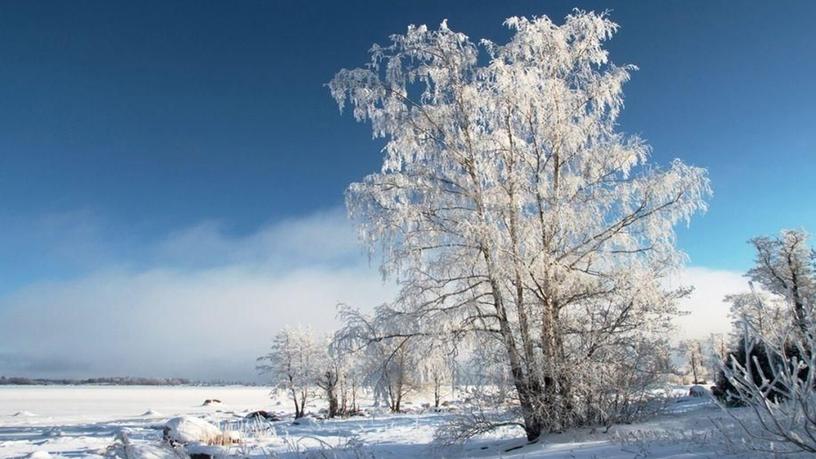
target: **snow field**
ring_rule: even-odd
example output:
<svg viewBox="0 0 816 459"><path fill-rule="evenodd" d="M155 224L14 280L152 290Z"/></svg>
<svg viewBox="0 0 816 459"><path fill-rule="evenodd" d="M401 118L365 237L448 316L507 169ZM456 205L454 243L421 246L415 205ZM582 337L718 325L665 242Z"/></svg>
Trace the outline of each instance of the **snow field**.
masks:
<svg viewBox="0 0 816 459"><path fill-rule="evenodd" d="M0 387L0 458L44 458L53 457L102 458L123 433L127 438L130 454L143 458L173 457L173 451L162 445L162 430L168 419L181 415L191 415L207 421L226 431L237 431L243 439L241 443L207 450L218 454L252 458L327 457L426 458L433 457L602 458L665 457L704 458L720 456L746 457L744 453L730 450L710 419L727 422L727 417L708 399L680 397L669 403L666 413L639 424L614 426L607 431L603 428L583 429L547 435L536 444L527 445L520 429L504 428L464 445L443 447L433 444L434 429L448 420L451 413L421 412L422 400L414 396L408 406L412 413L394 415L366 404L367 416L323 421L312 418L293 424L289 404L269 399L269 388L255 387L26 386ZM260 408L287 416L274 423L246 421L244 415ZM204 406L204 400L214 398L223 402ZM316 413L322 406L313 403L308 410Z"/></svg>

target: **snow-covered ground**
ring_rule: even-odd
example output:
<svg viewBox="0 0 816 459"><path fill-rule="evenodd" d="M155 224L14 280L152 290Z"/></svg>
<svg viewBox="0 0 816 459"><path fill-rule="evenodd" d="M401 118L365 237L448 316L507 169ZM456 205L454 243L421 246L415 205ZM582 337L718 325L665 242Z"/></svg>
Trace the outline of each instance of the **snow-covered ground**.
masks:
<svg viewBox="0 0 816 459"><path fill-rule="evenodd" d="M157 454L149 457L161 457L162 428L169 418L180 415L190 415L205 419L223 429L241 431L245 441L222 450L241 457L297 457L309 450L317 457L383 457L387 458L434 457L600 458L667 457L702 458L722 456L746 457L741 453L726 446L712 421L722 420L728 424L728 418L708 399L680 397L671 402L664 413L640 424L614 426L608 431L588 429L548 435L536 444L527 445L520 430L504 430L461 446L440 447L433 444L433 432L450 414L417 412L409 414L391 415L373 410L369 416L327 421L309 420L293 425L291 417L270 424L243 421L246 412L262 409L285 414L289 404L270 401L268 389L257 387L237 387L31 386L0 386L0 457L97 457L105 455L120 433L124 433L134 450ZM221 403L202 405L206 399L219 399Z"/></svg>

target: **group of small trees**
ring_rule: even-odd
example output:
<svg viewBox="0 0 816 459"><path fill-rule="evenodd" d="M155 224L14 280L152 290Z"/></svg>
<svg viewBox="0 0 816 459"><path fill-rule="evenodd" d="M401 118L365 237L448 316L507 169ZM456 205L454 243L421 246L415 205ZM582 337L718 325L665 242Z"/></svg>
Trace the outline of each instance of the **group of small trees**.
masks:
<svg viewBox="0 0 816 459"><path fill-rule="evenodd" d="M359 385L358 370L347 356L331 348L329 340L318 336L311 328L285 328L275 335L269 353L259 357L257 369L263 374L269 374L277 390L283 390L293 404L296 419L306 415L307 404L315 397L322 395L328 403L327 413L328 417L351 414L358 410L357 393Z"/></svg>
<svg viewBox="0 0 816 459"><path fill-rule="evenodd" d="M377 405L382 401L393 413L403 410L403 398L412 391L427 389L432 392L435 407L439 408L442 398L443 386L454 381L453 377L457 363L451 359L453 352L445 343L437 343L414 336L387 333L393 326L382 312L369 316L347 307L341 307L344 326L331 337L321 337L308 328L284 328L275 337L269 353L258 358L258 371L271 376L276 389L283 390L293 404L296 419L305 416L308 402L319 396L327 402L327 417L351 415L359 412L358 398L362 389L368 390L372 394Z"/></svg>
<svg viewBox="0 0 816 459"><path fill-rule="evenodd" d="M807 234L802 231L785 230L777 237L760 237L751 241L756 251L756 264L746 275L751 281L751 293L726 297L731 301L734 330L730 349L724 357L716 389L717 394L727 406L747 406L755 416L746 419L734 416L738 423L751 439L762 442L754 445L776 453L803 452L816 453L816 310L816 252L808 244Z"/></svg>

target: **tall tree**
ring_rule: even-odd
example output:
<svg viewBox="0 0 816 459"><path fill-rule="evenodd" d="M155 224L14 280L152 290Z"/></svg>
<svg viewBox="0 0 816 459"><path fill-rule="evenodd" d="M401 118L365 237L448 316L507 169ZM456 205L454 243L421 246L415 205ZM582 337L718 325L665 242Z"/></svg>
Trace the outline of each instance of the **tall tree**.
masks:
<svg viewBox="0 0 816 459"><path fill-rule="evenodd" d="M705 170L674 161L665 170L649 163L649 146L640 138L616 132L616 122L623 104L622 88L634 66L613 66L602 44L619 28L603 14L575 11L559 26L546 17L508 19L505 23L514 33L503 46L483 39L478 44L442 23L437 30L411 25L404 35L393 35L388 46L373 45L368 66L339 72L328 86L341 108L350 103L356 120L370 122L374 136L386 139L382 169L348 188L347 205L365 241L382 252L384 272L398 276L403 286L398 306L428 323L446 323L445 332L493 334L501 341L520 405L526 436L533 441L541 432L598 420L604 410L587 403L589 393L616 379L610 371L638 371L636 353L668 325L667 317L676 312L675 300L685 291L666 291L659 279L681 263L684 255L675 248L674 225L704 208L709 186Z"/></svg>

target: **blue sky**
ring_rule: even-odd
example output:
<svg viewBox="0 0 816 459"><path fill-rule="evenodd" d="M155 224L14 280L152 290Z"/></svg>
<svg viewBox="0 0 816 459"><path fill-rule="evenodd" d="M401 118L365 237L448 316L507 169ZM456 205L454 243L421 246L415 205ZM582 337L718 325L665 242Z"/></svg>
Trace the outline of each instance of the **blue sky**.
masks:
<svg viewBox="0 0 816 459"><path fill-rule="evenodd" d="M738 273L748 268L752 257L746 239L788 227L816 228L816 87L816 41L812 34L815 2L566 2L544 1L448 2L297 2L0 2L0 256L0 311L28 320L37 303L65 315L98 295L90 286L75 298L65 294L107 276L132 277L156 272L198 276L228 269L279 276L301 269L326 275L349 269L369 280L375 277L345 229L339 238L330 229L342 224L342 194L347 184L380 167L379 143L371 141L369 128L340 113L323 85L341 68L363 64L369 47L415 22L435 25L447 17L450 27L472 37L502 41L508 36L502 22L507 16L545 14L559 21L573 6L595 10L609 9L622 31L608 44L613 62L640 66L627 87L621 130L640 134L653 145L655 161L665 164L675 157L709 169L715 193L708 212L679 233L679 242L697 269ZM288 248L268 241L268 235L314 235L313 241ZM23 352L0 336L0 370L3 374L3 355ZM369 302L389 289L370 283ZM322 301L344 301L341 287ZM81 374L80 364L64 373Z"/></svg>

